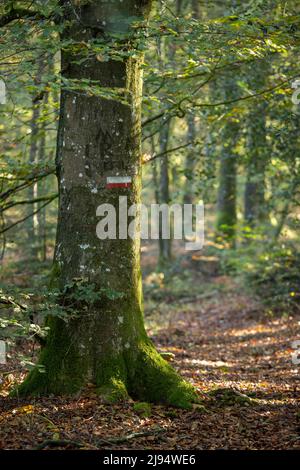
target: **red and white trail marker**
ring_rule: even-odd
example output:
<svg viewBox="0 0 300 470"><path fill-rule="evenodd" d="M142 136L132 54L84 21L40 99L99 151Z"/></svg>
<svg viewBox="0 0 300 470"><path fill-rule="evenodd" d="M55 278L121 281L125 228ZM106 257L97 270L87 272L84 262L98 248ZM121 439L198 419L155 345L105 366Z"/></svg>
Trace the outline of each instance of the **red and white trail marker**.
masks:
<svg viewBox="0 0 300 470"><path fill-rule="evenodd" d="M112 177L107 177L106 184L106 189L119 188L124 188L131 187L132 182L132 178L129 176L116 176Z"/></svg>

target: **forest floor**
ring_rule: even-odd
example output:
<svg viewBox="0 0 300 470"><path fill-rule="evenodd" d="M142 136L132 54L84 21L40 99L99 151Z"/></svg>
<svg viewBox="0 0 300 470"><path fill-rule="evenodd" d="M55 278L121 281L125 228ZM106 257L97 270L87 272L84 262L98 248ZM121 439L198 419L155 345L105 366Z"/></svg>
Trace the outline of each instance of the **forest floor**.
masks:
<svg viewBox="0 0 300 470"><path fill-rule="evenodd" d="M300 378L299 371L291 359L291 342L300 338L299 317L271 316L259 301L251 296L236 279L218 274L217 269L202 270L201 259L179 263L167 280L162 274L153 273L151 253L144 253L145 307L146 322L149 334L160 351L168 353L174 367L197 388L204 406L195 405L192 410L181 410L152 404L144 413L136 410L133 401L116 405L105 405L94 393L92 388L81 397L71 398L13 399L6 396L10 387L20 376L13 354L5 368L6 372L0 387L0 449L65 448L102 449L300 449L300 417L299 396ZM205 259L204 267L210 266Z"/></svg>

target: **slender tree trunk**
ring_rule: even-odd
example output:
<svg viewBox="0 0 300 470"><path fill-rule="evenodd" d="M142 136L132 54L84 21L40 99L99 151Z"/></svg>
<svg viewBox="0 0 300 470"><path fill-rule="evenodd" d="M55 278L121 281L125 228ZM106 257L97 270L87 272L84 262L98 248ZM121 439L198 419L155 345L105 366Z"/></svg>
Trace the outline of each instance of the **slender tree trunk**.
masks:
<svg viewBox="0 0 300 470"><path fill-rule="evenodd" d="M194 195L192 178L196 160L195 157L195 152L193 148L187 153L185 166L186 174L186 183L184 195L183 200L184 204L192 204ZM191 142L195 141L196 135L196 124L195 115L192 113L188 113L187 118L188 131L187 134L187 142ZM191 9L192 7L192 14L194 19L200 19L200 13L199 0L192 0Z"/></svg>
<svg viewBox="0 0 300 470"><path fill-rule="evenodd" d="M157 163L157 159L154 159L154 160L151 165L152 171L153 180L154 186L154 199L156 204L159 204L159 185L158 178ZM155 144L153 136L151 140L152 155L156 154L155 153Z"/></svg>
<svg viewBox="0 0 300 470"><path fill-rule="evenodd" d="M195 152L193 148L188 151L186 158L185 169L186 173L186 177L185 190L183 200L184 204L192 204L194 195L192 177L193 179L193 171L195 167ZM196 135L196 129L195 116L189 112L187 119L188 126L187 139L188 142L195 141Z"/></svg>
<svg viewBox="0 0 300 470"><path fill-rule="evenodd" d="M199 0L192 0L192 6L193 14L194 18L200 18L200 9Z"/></svg>
<svg viewBox="0 0 300 470"><path fill-rule="evenodd" d="M159 204L169 204L170 200L169 183L169 163L168 156L164 155L160 160L159 168L160 172L159 177ZM158 261L158 269L164 270L169 264L171 260L171 239L163 239L162 234L162 214L160 214L159 225L159 233L158 246L159 250ZM159 63L161 71L163 71L165 60L173 60L175 49L166 51L166 42L163 38L159 38ZM164 125L163 125L159 133L159 152L162 153L166 152L168 148L170 133L170 120ZM178 14L181 3L180 0L176 0L176 14ZM160 7L164 4L160 0ZM161 100L165 99L162 95Z"/></svg>
<svg viewBox="0 0 300 470"><path fill-rule="evenodd" d="M32 104L33 106L32 115L30 123L31 134L30 135L29 163L33 165L37 164L38 144L37 142L39 129L38 126L38 121L40 114L40 110L39 105L33 102ZM31 257L36 258L38 254L37 241L37 216L36 214L26 220L27 236L30 249L30 253ZM35 183L28 188L28 199L33 200L37 198L38 189L37 187L37 183ZM37 204L31 204L28 209L28 213L35 212L37 208Z"/></svg>
<svg viewBox="0 0 300 470"><path fill-rule="evenodd" d="M236 210L236 194L237 158L235 151L235 147L237 142L239 130L239 126L234 116L228 116L221 135L222 139L221 154L219 174L218 200L217 207L217 235L222 237L233 246L235 245L237 215ZM225 82L225 100L229 100L233 97L235 88L235 83L233 78L228 78Z"/></svg>
<svg viewBox="0 0 300 470"><path fill-rule="evenodd" d="M159 194L160 204L170 204L169 179L169 163L168 156L166 155L161 158L160 167L160 189ZM159 262L158 264L159 268L165 268L171 260L171 246L172 242L171 239L164 239L161 233L162 225L162 221L160 218L160 225L159 248ZM159 136L160 144L160 153L163 153L167 151L168 147L170 131L170 120L162 129Z"/></svg>
<svg viewBox="0 0 300 470"><path fill-rule="evenodd" d="M247 179L245 187L244 204L244 212L245 222L248 226L253 227L257 226L266 221L265 192L265 173L268 155L267 153L266 122L267 102L264 100L260 100L259 103L252 104L248 121L248 140L247 144L248 152L248 156ZM265 83L267 70L264 64L259 70L259 74L251 75L258 89L262 89Z"/></svg>
<svg viewBox="0 0 300 470"><path fill-rule="evenodd" d="M37 214L37 221L39 244L39 256L42 261L46 261L47 255L47 238L46 219L46 215L47 207L43 207ZM47 130L43 129L40 139L39 145L38 158L38 162L42 163L45 162L46 152L46 131ZM39 198L46 194L47 180L48 179L44 178L37 183L37 194ZM44 96L43 105L47 107L49 94L47 91ZM43 205L40 202L39 206Z"/></svg>
<svg viewBox="0 0 300 470"><path fill-rule="evenodd" d="M168 156L166 155L161 159L160 166L160 187L159 196L161 204L169 204L171 199L170 196L170 173ZM160 215L159 238L159 250L158 269L165 269L171 261L172 257L172 236L168 239L162 237L162 214ZM170 138L171 119L167 124L163 126L159 135L160 153L163 153L167 151ZM163 64L166 59L172 63L176 52L175 48L170 49L169 55L165 50L166 44L162 41L160 41L160 65L163 69ZM176 15L179 16L182 9L182 0L176 0L175 7Z"/></svg>
<svg viewBox="0 0 300 470"><path fill-rule="evenodd" d="M127 394L144 400L159 401L179 406L188 406L195 396L193 388L181 379L168 363L162 359L147 336L143 325L139 239L100 240L96 235L96 208L106 202L118 208L119 196L127 196L129 206L140 201L141 178L140 117L141 87L140 59L131 57L122 61L111 60L104 62L94 57L90 58L84 64L75 63L71 52L64 51L62 55L62 73L68 78L95 80L103 87L124 89L129 105L73 91L62 90L57 150L57 171L60 197L55 260L52 276L53 282L61 289L64 305L75 301L77 316L66 321L53 315L48 321L49 331L46 344L41 353L40 362L45 368L45 373L41 373L36 369L31 372L19 391L24 394L73 393L80 391L89 383L93 383L99 394L110 400L124 398ZM73 5L73 24L67 32L69 36L77 41L90 41L97 30L98 23L105 29L106 39L114 31L127 37L130 32L130 18L145 17L150 6L150 1L129 0L108 2L99 0L83 4L80 9ZM133 187L106 189L106 177L118 174L132 175ZM97 299L74 300L79 288L97 293Z"/></svg>
<svg viewBox="0 0 300 470"><path fill-rule="evenodd" d="M29 163L35 166L38 162L39 156L38 148L39 126L39 120L41 112L40 102L35 102L34 98L33 96L32 105L32 115L30 123L30 128L31 132L30 137ZM30 255L34 258L38 258L39 247L38 246L38 214L35 214L27 220L27 233L30 250ZM38 183L36 182L28 188L28 200L35 200L38 196ZM35 85L40 84L44 68L44 64L41 58L38 63L38 68L35 80ZM28 211L31 213L36 211L38 207L37 203L30 205Z"/></svg>

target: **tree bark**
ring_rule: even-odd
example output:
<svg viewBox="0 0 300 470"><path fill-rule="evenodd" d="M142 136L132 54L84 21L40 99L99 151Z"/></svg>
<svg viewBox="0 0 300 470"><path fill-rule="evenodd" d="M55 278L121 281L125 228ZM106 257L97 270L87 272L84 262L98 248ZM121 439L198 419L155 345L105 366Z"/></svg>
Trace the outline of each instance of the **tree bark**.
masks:
<svg viewBox="0 0 300 470"><path fill-rule="evenodd" d="M38 124L38 120L40 115L40 109L39 104L32 102L33 109L32 110L32 115L30 123L31 134L30 135L29 163L33 165L37 163L38 148L37 141L39 130ZM34 259L36 259L38 255L37 238L37 215L32 215L34 216L28 218L26 225L27 231L27 241L29 248L30 256ZM37 198L37 183L33 183L28 189L28 200L33 200ZM28 213L34 212L37 208L37 204L32 204L32 207L28 207Z"/></svg>
<svg viewBox="0 0 300 470"><path fill-rule="evenodd" d="M237 158L235 151L235 147L238 139L239 126L234 116L228 116L222 132L222 143L220 164L217 211L217 235L222 237L233 246L235 245L237 215L236 210L236 194ZM233 78L229 77L225 83L225 100L229 100L233 97L235 90L235 83Z"/></svg>
<svg viewBox="0 0 300 470"><path fill-rule="evenodd" d="M159 198L161 204L170 204L169 179L169 163L168 156L166 155L161 158L160 167L160 185ZM171 254L172 240L163 238L161 233L162 227L162 213L160 219L160 224L159 231L160 229L159 244L159 260L158 265L160 269L164 269L171 261ZM160 142L160 153L166 152L168 148L170 129L171 122L169 121L161 130L159 138Z"/></svg>
<svg viewBox="0 0 300 470"><path fill-rule="evenodd" d="M193 174L195 166L196 161L195 150L192 145L192 149L189 149L186 158L185 166L186 176L185 188L183 200L184 204L192 204L194 199L193 178ZM188 130L187 135L187 142L194 142L196 138L196 125L195 116L190 112L187 117Z"/></svg>
<svg viewBox="0 0 300 470"><path fill-rule="evenodd" d="M192 0L192 7L193 13L193 17L197 19L200 18L200 9L199 0Z"/></svg>
<svg viewBox="0 0 300 470"><path fill-rule="evenodd" d="M62 55L62 72L66 78L94 80L103 87L124 89L129 104L114 100L107 100L81 92L62 90L56 162L60 197L57 236L52 282L61 289L64 306L70 303L72 294L78 293L78 286L95 291L98 299L76 301L77 316L66 320L51 315L48 320L49 332L46 345L42 350L39 363L45 367L45 373L34 368L20 388L19 393L28 394L67 394L81 392L88 383L93 383L98 393L110 402L130 395L135 398L186 407L195 399L194 389L179 377L173 369L159 354L146 334L143 321L143 309L140 264L140 245L138 239L99 240L96 235L96 209L100 204L109 203L118 208L119 196L128 196L128 205L139 202L141 185L140 105L141 99L141 82L140 57L131 57L121 61L111 60L104 62L93 56L81 64L73 62L79 57L70 51L64 51ZM106 39L114 32L126 40L131 33L131 18L145 18L150 8L150 1L127 0L122 2L98 0L78 7L78 2L71 7L76 12L72 17L73 23L65 33L74 40L87 42L99 33L99 24ZM105 178L117 174L132 175L132 188L105 189Z"/></svg>
<svg viewBox="0 0 300 470"><path fill-rule="evenodd" d="M267 151L266 126L267 101L261 98L258 102L251 105L248 121L248 130L247 141L248 155L247 178L245 187L244 202L244 215L246 224L251 227L257 226L266 221L267 214L265 204L265 174L268 156ZM249 71L250 79L252 76L251 87L254 83L256 89L260 90L264 88L269 65L263 62L260 65L258 74Z"/></svg>
<svg viewBox="0 0 300 470"><path fill-rule="evenodd" d="M167 154L160 160L160 186L159 195L161 204L169 204L171 199L170 194L170 175L169 160ZM169 239L167 239L162 237L162 213L160 217L159 236L159 251L158 268L163 270L168 267L172 259L172 234ZM160 153L164 153L167 151L170 138L171 120L162 127L159 136ZM163 72L163 65L166 60L169 60L172 65L176 51L175 47L170 49L167 55L167 45L165 41L160 40L160 67ZM182 0L176 0L175 7L176 15L179 16L182 9Z"/></svg>
<svg viewBox="0 0 300 470"><path fill-rule="evenodd" d="M47 206L41 208L42 203L38 203L38 207L40 210L37 214L37 225L39 241L39 245L38 246L40 259L44 262L47 258L47 235L46 218ZM43 163L45 162L46 152L46 131L45 126L42 130L40 139L38 155L38 162ZM47 179L41 179L37 184L37 196L40 197L44 196L46 192L47 183ZM46 92L43 99L43 107L46 107L48 103L49 93L50 92Z"/></svg>
<svg viewBox="0 0 300 470"><path fill-rule="evenodd" d="M187 152L185 165L186 175L185 190L183 200L184 204L192 204L194 199L193 178L193 174L196 162L195 150L192 145L192 149ZM187 133L187 142L194 142L196 138L196 122L195 115L191 111L187 116L187 124L188 128ZM194 19L200 19L200 13L199 0L192 0L191 9L192 7L192 14Z"/></svg>
<svg viewBox="0 0 300 470"><path fill-rule="evenodd" d="M256 118L256 123L260 125L260 131L256 130L257 131L252 130L251 127L257 127L249 125L249 132L254 132L257 140L255 144L252 144L252 148L248 150L251 154L251 160L248 165L247 172L247 178L245 187L244 202L244 211L245 223L252 228L266 221L265 192L265 176L266 162L264 152L265 154L265 147L260 147L264 140L264 145L266 145L265 135L263 136L261 131L263 130L265 122L264 121L264 115L260 113L260 116ZM249 140L255 136L253 135L249 136ZM255 115L252 115L252 119L255 119ZM261 107L258 108L262 111Z"/></svg>

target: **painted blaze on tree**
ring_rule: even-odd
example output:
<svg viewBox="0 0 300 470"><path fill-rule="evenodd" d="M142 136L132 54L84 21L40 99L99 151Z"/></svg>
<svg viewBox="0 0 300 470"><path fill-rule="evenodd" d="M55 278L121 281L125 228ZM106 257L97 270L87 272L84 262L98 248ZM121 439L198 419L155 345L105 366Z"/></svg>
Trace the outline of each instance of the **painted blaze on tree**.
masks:
<svg viewBox="0 0 300 470"><path fill-rule="evenodd" d="M123 240L99 240L96 235L96 208L103 203L117 204L120 195L127 195L129 205L140 201L141 178L140 117L141 86L140 57L128 58L121 61L102 61L94 55L81 62L77 47L62 52L62 73L67 79L92 80L101 86L123 90L128 103L91 96L81 92L62 90L59 129L57 147L57 172L60 198L56 247L52 279L62 292L62 302L66 305L75 303L77 316L66 321L52 315L48 320L49 332L45 346L41 352L39 363L44 366L45 373L40 373L38 368L31 372L19 390L22 394L76 393L83 389L87 383L93 383L100 394L111 400L122 398L128 394L139 399L162 402L173 405L186 407L197 398L192 386L183 381L155 349L144 329L143 315L139 241L130 238ZM65 13L71 21L63 34L79 44L91 42L100 34L107 41L116 31L124 46L129 47L128 36L132 35L132 21L145 19L150 9L150 1L125 0L121 1L104 1L73 2ZM129 172L133 183L127 187L106 188L104 182L108 176L123 175ZM92 297L80 298L75 294L83 285L92 290ZM104 165L106 161L118 163Z"/></svg>

